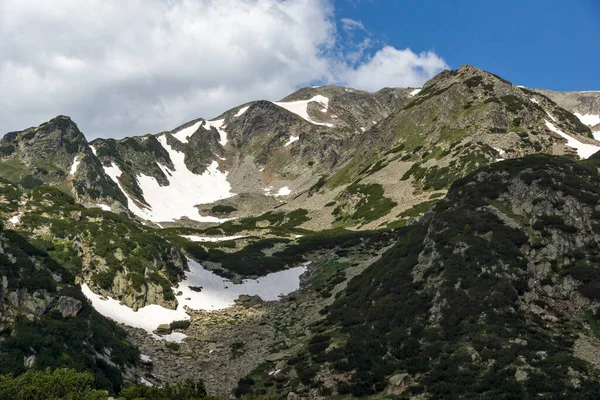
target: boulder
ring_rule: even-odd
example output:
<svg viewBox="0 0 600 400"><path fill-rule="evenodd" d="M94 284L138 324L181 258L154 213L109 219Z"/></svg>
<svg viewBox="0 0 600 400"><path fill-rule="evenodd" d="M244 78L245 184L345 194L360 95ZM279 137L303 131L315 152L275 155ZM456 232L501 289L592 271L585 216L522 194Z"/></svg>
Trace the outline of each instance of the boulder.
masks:
<svg viewBox="0 0 600 400"><path fill-rule="evenodd" d="M61 296L57 301L55 306L64 318L71 317L75 317L81 310L83 306L82 301L69 297L65 296Z"/></svg>
<svg viewBox="0 0 600 400"><path fill-rule="evenodd" d="M235 303L244 307L248 308L253 307L259 305L263 303L263 300L257 295L249 296L251 295L241 294L235 301Z"/></svg>
<svg viewBox="0 0 600 400"><path fill-rule="evenodd" d="M157 334L162 335L170 334L172 331L170 324L160 324L155 331Z"/></svg>

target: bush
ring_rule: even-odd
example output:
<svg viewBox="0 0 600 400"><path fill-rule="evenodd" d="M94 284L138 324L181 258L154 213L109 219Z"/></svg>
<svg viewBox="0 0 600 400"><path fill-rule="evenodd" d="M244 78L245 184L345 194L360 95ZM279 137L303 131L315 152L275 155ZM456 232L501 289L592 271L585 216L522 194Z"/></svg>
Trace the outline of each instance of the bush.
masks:
<svg viewBox="0 0 600 400"><path fill-rule="evenodd" d="M227 205L216 205L211 208L211 212L213 213L220 214L229 214L237 210L235 207Z"/></svg>
<svg viewBox="0 0 600 400"><path fill-rule="evenodd" d="M184 330L190 327L191 323L189 320L178 320L180 321L175 321L171 322L170 326L172 330L178 330L176 329Z"/></svg>
<svg viewBox="0 0 600 400"><path fill-rule="evenodd" d="M35 187L43 185L44 183L43 181L30 175L26 175L21 179L20 184L24 189L31 189Z"/></svg>

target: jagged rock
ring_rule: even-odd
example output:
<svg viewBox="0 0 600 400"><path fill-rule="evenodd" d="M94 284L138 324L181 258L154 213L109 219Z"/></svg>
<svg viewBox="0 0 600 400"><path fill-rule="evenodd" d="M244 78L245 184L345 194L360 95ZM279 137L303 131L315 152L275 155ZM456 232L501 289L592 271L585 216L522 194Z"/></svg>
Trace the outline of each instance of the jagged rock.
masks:
<svg viewBox="0 0 600 400"><path fill-rule="evenodd" d="M29 294L27 288L23 288L15 291L8 292L6 296L7 301L12 307L24 309L36 315L40 316L44 314L48 308L54 297L48 294L48 291L44 289L36 290L31 294Z"/></svg>
<svg viewBox="0 0 600 400"><path fill-rule="evenodd" d="M83 306L82 301L78 300L71 297L61 296L57 301L55 306L64 318L71 317L75 317L81 310Z"/></svg>
<svg viewBox="0 0 600 400"><path fill-rule="evenodd" d="M236 304L249 308L250 307L254 307L263 303L263 300L258 295L254 295L252 296L243 294L238 297L235 301Z"/></svg>
<svg viewBox="0 0 600 400"><path fill-rule="evenodd" d="M287 400L299 400L300 398L300 396L294 392L289 392L287 396Z"/></svg>
<svg viewBox="0 0 600 400"><path fill-rule="evenodd" d="M522 382L527 380L529 376L526 370L522 368L518 368L515 373L515 378L518 382Z"/></svg>
<svg viewBox="0 0 600 400"><path fill-rule="evenodd" d="M31 355L27 357L24 357L24 366L26 369L30 369L34 367L36 359L36 357L35 355Z"/></svg>
<svg viewBox="0 0 600 400"><path fill-rule="evenodd" d="M406 388L409 378L409 374L405 373L399 373L401 374L396 374L389 378L388 382L391 386L387 393L390 395L398 395L402 393Z"/></svg>

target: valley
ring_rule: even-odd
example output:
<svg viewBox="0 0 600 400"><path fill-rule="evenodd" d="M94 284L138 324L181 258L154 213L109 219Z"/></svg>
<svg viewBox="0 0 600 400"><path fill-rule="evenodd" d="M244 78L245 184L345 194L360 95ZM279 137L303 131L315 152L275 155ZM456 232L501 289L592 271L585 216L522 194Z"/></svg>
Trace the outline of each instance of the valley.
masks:
<svg viewBox="0 0 600 400"><path fill-rule="evenodd" d="M237 106L211 119L198 118L165 133L88 141L71 117L59 116L39 126L5 134L0 143L0 290L0 356L7 360L0 373L17 375L61 367L94 374L94 388L115 396L128 387L132 391L202 381L208 395L218 398L345 398L353 397L430 399L461 398L596 398L600 393L600 254L600 92L557 92L516 86L497 75L466 65L456 70L445 70L418 88L384 88L374 93L336 86L305 87L276 102L258 100Z"/></svg>

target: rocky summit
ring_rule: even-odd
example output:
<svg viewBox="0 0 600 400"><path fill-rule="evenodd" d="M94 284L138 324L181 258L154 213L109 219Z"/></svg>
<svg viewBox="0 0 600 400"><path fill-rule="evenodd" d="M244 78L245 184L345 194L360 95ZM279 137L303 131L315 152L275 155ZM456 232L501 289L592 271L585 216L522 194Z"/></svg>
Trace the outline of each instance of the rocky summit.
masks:
<svg viewBox="0 0 600 400"><path fill-rule="evenodd" d="M5 134L0 143L0 355L0 390L37 379L85 382L90 398L218 398L347 399L352 397L430 399L467 398L533 398L594 399L600 397L600 128L600 92L557 92L516 86L501 77L472 66L443 71L419 88L385 88L373 93L336 86L305 87L276 102L260 100L242 104L212 119L198 118L164 133L89 141L69 117L59 116L39 126Z"/></svg>

